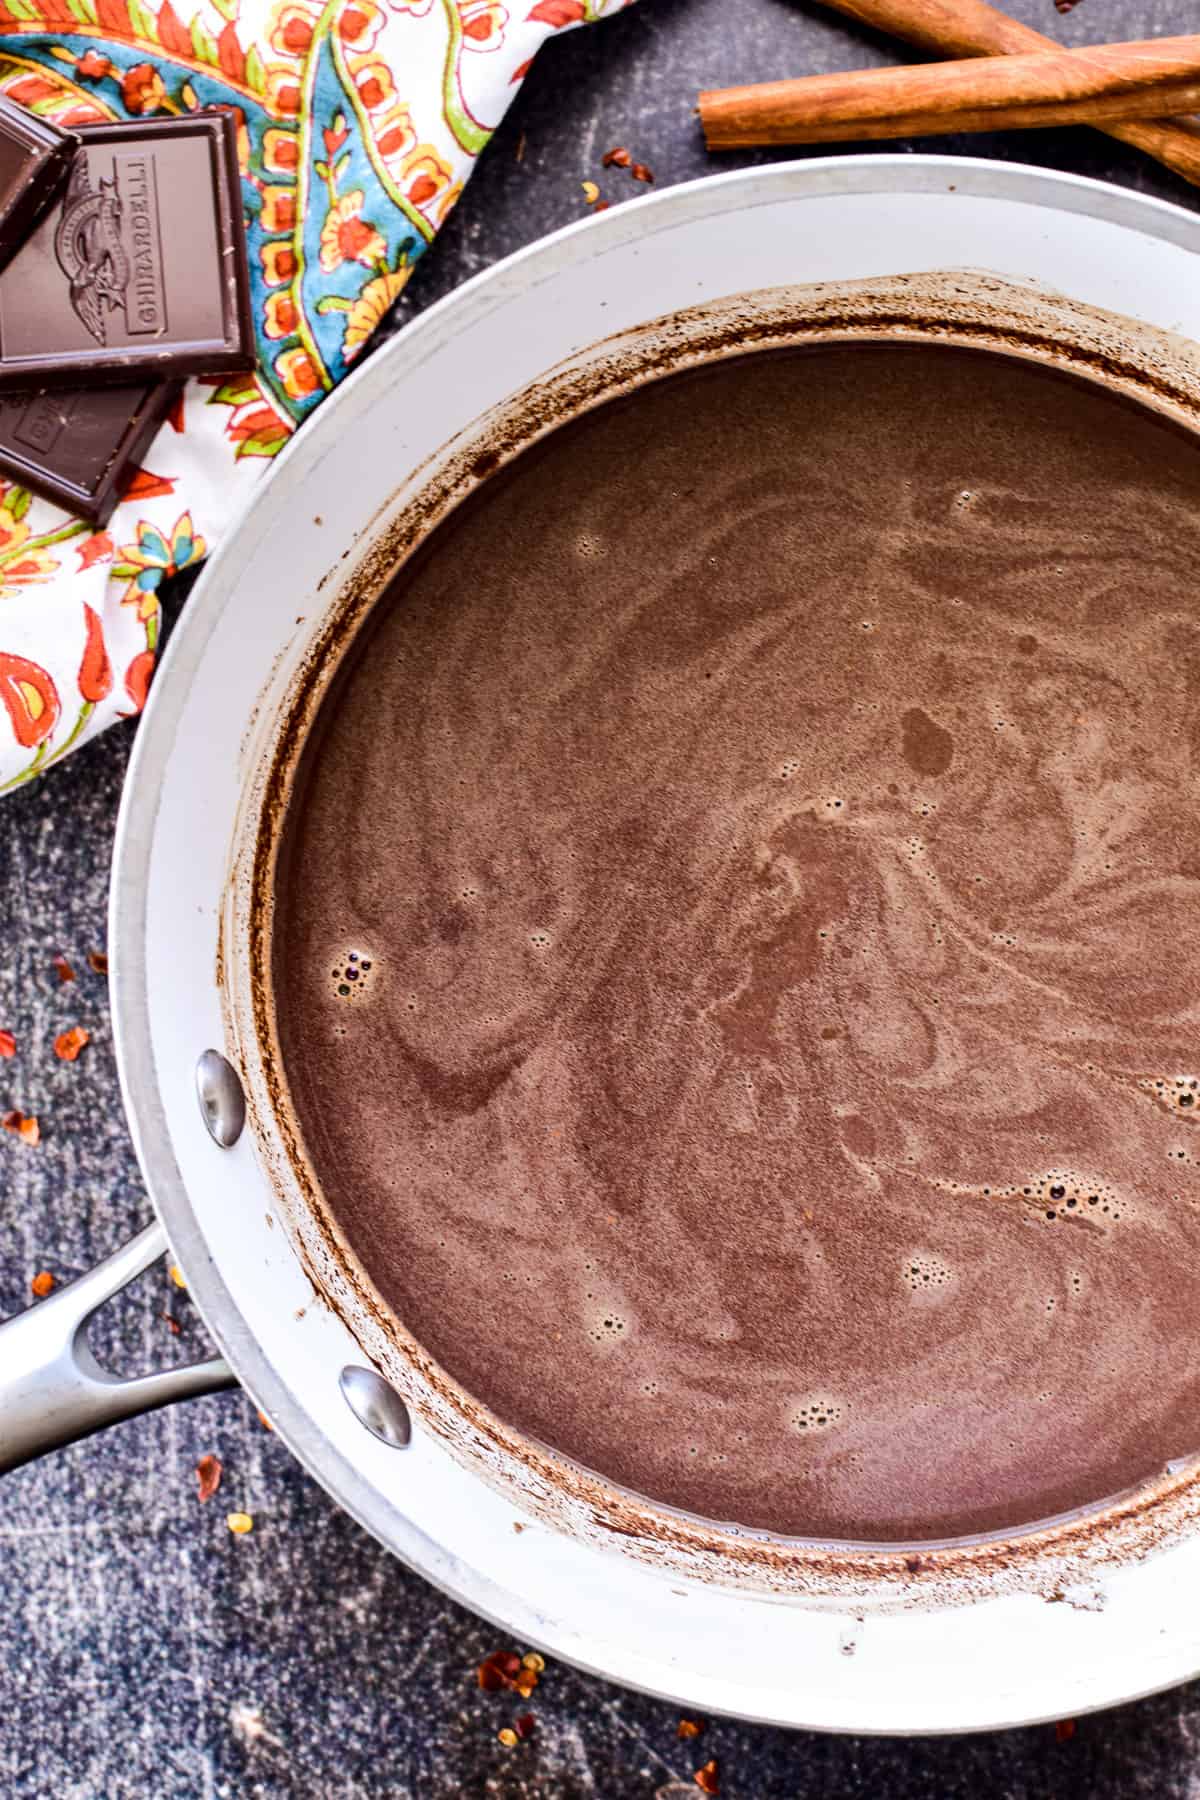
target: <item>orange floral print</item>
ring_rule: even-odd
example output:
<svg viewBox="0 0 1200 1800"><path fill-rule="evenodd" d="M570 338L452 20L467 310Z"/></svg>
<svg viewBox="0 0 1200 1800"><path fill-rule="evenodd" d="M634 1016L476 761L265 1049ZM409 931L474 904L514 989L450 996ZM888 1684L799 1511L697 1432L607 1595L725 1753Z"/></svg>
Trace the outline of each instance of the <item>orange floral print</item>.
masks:
<svg viewBox="0 0 1200 1800"><path fill-rule="evenodd" d="M128 111L136 117L160 110L166 98L166 89L159 71L149 62L132 66L122 78L121 88L123 101Z"/></svg>
<svg viewBox="0 0 1200 1800"><path fill-rule="evenodd" d="M333 272L345 262L356 261L371 268L386 255L386 241L376 229L360 217L366 199L362 190L352 190L335 201L331 206L321 230L320 251L320 267L327 273Z"/></svg>
<svg viewBox="0 0 1200 1800"><path fill-rule="evenodd" d="M298 266L294 249L291 243L278 242L263 245L261 249L261 259L266 286L273 287L292 282Z"/></svg>
<svg viewBox="0 0 1200 1800"><path fill-rule="evenodd" d="M55 729L61 710L56 686L46 670L30 660L12 653L0 652L0 703L5 710L18 745L24 748L33 748L44 742Z"/></svg>
<svg viewBox="0 0 1200 1800"><path fill-rule="evenodd" d="M319 376L307 351L299 346L281 354L276 360L274 367L287 393L296 399L317 392L321 384Z"/></svg>
<svg viewBox="0 0 1200 1800"><path fill-rule="evenodd" d="M290 292L283 291L270 294L266 300L264 319L266 336L271 339L283 339L295 334L299 320L298 310Z"/></svg>
<svg viewBox="0 0 1200 1800"><path fill-rule="evenodd" d="M102 624L98 615L90 605L84 603L86 638L77 684L82 698L93 705L106 698L112 687L112 671L105 643Z"/></svg>

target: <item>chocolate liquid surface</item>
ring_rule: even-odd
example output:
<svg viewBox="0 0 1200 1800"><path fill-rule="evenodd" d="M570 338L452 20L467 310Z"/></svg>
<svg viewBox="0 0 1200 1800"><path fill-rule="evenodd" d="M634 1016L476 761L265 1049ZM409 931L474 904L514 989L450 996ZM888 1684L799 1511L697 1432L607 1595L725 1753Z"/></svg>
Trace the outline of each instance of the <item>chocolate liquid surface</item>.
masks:
<svg viewBox="0 0 1200 1800"><path fill-rule="evenodd" d="M557 431L487 483L400 573L318 721L288 820L278 882L272 977L284 1063L307 1148L330 1206L387 1304L450 1374L506 1421L636 1492L707 1517L791 1534L908 1541L1007 1528L1106 1497L1200 1447L1200 930L1200 451L1187 433L1101 389L1013 358L945 347L849 345L751 356L652 384Z"/></svg>

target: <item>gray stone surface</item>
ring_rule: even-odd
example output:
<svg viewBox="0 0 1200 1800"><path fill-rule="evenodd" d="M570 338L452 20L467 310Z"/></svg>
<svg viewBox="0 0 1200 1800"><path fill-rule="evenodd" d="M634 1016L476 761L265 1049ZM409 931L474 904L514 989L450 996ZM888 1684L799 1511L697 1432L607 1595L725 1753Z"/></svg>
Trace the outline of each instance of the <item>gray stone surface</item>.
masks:
<svg viewBox="0 0 1200 1800"><path fill-rule="evenodd" d="M695 1751L674 1738L679 1710L552 1666L534 1698L538 1735L513 1753L495 1740L515 1708L474 1686L475 1663L504 1640L406 1572L335 1508L264 1429L241 1393L133 1422L0 1481L0 1800L199 1796L501 1800L652 1800L714 1754L733 1800L925 1800L1114 1800L1200 1796L1200 1691L1195 1686L1083 1721L1067 1743L1046 1728L944 1741L832 1739L713 1722ZM38 786L0 802L0 1025L18 1033L21 1055L0 1065L0 1104L38 1112L46 1135L40 1150L0 1141L0 1314L24 1306L37 1268L67 1277L85 1268L142 1223L148 1209L123 1125L113 1063L105 982L87 969L86 952L102 947L110 843L131 725L63 764ZM603 149L623 142L652 167L660 185L709 170L691 109L699 86L886 60L887 44L793 0L646 0L624 16L551 45L402 306L408 314L509 250L584 213L580 180L595 177L613 199L635 192L626 177L598 169ZM99 1321L99 1348L128 1370L204 1350L189 1304L158 1267ZM1102 176L1192 205L1196 195L1129 152L1082 131L949 144ZM1022 0L1011 9L1062 39L1130 37L1192 28L1190 0L1085 0L1065 19L1045 0ZM209 1450L223 1458L226 1479L217 1502L198 1505L192 1467ZM94 1037L75 1067L53 1061L53 1034L81 1022ZM254 1535L234 1540L222 1522L228 1506L255 1514ZM75 963L78 981L61 986L50 962L60 949Z"/></svg>

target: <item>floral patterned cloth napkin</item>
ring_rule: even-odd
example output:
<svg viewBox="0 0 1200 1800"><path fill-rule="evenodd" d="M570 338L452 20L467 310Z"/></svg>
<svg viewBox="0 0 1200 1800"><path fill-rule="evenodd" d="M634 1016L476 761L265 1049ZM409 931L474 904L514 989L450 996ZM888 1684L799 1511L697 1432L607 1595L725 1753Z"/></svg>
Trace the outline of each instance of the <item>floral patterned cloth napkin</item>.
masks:
<svg viewBox="0 0 1200 1800"><path fill-rule="evenodd" d="M254 373L222 380L192 380L159 432L106 529L99 532L0 477L0 794L32 777L115 719L141 710L154 662L162 578L203 559L252 482L356 359L461 193L464 182L546 35L618 9L621 0L213 0L0 0L0 91L61 125L220 106L236 112L259 361Z"/></svg>

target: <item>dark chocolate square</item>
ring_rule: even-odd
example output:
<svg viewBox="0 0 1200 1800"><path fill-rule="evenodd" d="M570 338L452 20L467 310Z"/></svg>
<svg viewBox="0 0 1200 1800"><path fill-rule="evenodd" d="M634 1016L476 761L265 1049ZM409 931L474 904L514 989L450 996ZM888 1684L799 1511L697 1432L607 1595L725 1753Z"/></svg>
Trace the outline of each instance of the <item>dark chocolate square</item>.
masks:
<svg viewBox="0 0 1200 1800"><path fill-rule="evenodd" d="M0 95L0 269L21 249L37 222L63 188L80 142L76 135L64 132Z"/></svg>
<svg viewBox="0 0 1200 1800"><path fill-rule="evenodd" d="M174 383L153 381L136 386L75 390L56 388L36 392L10 391L0 394L0 472L98 526L106 522L117 502L127 472L149 444L179 387Z"/></svg>
<svg viewBox="0 0 1200 1800"><path fill-rule="evenodd" d="M246 369L254 364L254 347L234 119L227 112L83 128L64 196L0 278L0 383L86 385L153 375L163 378Z"/></svg>

